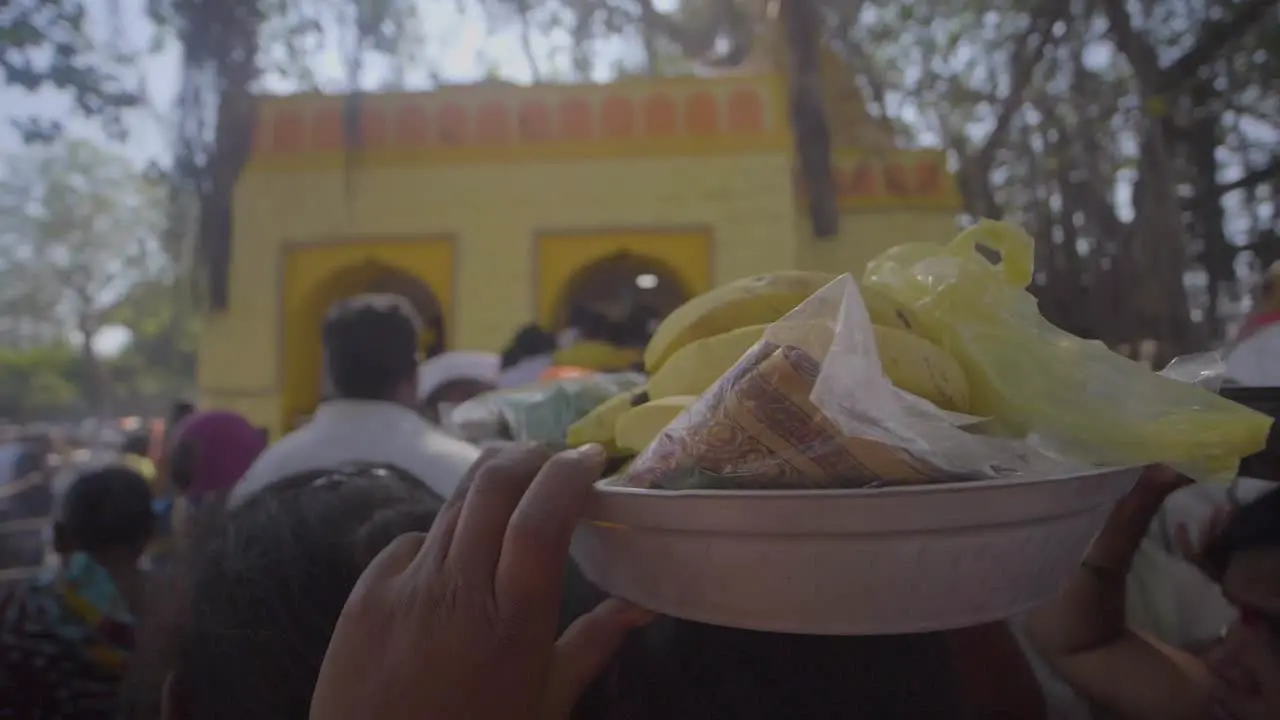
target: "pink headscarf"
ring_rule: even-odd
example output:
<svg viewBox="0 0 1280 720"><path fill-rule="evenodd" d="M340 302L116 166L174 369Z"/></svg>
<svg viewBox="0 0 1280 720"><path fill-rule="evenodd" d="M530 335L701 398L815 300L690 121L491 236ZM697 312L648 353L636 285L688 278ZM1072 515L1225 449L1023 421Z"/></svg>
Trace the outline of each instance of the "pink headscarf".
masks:
<svg viewBox="0 0 1280 720"><path fill-rule="evenodd" d="M196 497L211 493L228 491L245 473L267 445L265 434L237 413L224 411L206 411L193 414L182 421L174 428L174 442L169 446L174 449L180 445L192 445L195 451L195 465L191 484L185 494Z"/></svg>

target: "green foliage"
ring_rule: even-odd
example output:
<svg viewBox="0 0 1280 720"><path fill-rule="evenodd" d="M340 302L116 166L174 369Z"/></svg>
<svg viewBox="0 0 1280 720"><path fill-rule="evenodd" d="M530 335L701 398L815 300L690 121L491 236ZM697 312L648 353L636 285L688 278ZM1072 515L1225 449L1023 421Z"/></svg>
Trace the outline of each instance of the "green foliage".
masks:
<svg viewBox="0 0 1280 720"><path fill-rule="evenodd" d="M142 94L130 87L126 79L132 73L128 57L119 57L95 46L85 28L87 7L84 0L5 0L0 6L0 72L5 83L33 91L52 88L68 93L83 116L101 120L109 136L121 138L126 134L120 111L140 105ZM15 119L14 124L28 142L49 141L61 136L64 124L58 119L28 116Z"/></svg>
<svg viewBox="0 0 1280 720"><path fill-rule="evenodd" d="M68 417L84 410L83 396L78 390L84 367L74 348L65 344L45 347L26 349L0 349L0 417L10 420L53 419Z"/></svg>
<svg viewBox="0 0 1280 720"><path fill-rule="evenodd" d="M193 375L194 315L180 270L178 245L161 238L165 195L163 186L119 154L85 141L63 140L47 146L28 148L10 157L0 180L0 348L8 348L0 359L6 411L25 417L58 415L81 407L94 411L130 407L157 394L188 386ZM119 358L99 358L94 350L95 337L108 325L125 325L136 340Z"/></svg>

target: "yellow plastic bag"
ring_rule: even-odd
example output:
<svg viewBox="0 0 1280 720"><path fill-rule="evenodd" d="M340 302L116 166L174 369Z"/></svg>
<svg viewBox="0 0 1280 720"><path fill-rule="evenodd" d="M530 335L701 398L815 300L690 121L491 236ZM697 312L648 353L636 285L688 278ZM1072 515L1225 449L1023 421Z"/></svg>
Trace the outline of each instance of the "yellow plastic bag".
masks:
<svg viewBox="0 0 1280 720"><path fill-rule="evenodd" d="M964 231L947 246L913 243L889 249L868 264L863 282L887 293L917 311L921 334L950 351L966 370L971 391L971 413L993 418L1000 430L1016 436L1031 435L1056 450L1103 466L1166 462L1201 480L1231 478L1240 459L1263 448L1273 419L1196 386L1166 378L1112 351L1100 342L1081 339L1052 325L1040 315L1035 298L1026 289L1032 281L1034 242L1024 231L1007 223L984 220ZM980 245L1000 253L1000 261L994 264L977 252Z"/></svg>

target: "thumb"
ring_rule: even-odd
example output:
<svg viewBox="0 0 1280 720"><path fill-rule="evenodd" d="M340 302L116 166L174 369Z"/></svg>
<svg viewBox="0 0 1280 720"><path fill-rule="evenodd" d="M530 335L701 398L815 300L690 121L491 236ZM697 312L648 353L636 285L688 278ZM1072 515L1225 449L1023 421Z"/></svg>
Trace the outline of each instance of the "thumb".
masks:
<svg viewBox="0 0 1280 720"><path fill-rule="evenodd" d="M648 624L656 615L652 612L617 598L611 598L578 619L567 628L556 645L547 689L545 694L543 720L564 720L569 718L579 698L593 680L604 670L631 630Z"/></svg>

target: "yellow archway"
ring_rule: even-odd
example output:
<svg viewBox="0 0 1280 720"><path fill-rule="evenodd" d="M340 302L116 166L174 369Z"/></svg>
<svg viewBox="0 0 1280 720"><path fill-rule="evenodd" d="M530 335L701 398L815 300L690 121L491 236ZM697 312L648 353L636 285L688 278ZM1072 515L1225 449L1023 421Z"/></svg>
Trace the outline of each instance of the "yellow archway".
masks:
<svg viewBox="0 0 1280 720"><path fill-rule="evenodd" d="M321 396L323 372L322 327L325 315L336 302L353 295L371 292L393 293L406 298L417 310L425 325L423 352L438 352L446 348L452 285L452 247L446 240L413 243L375 243L304 246L289 252L286 258L284 291L281 414L282 428L294 427L298 419L312 413Z"/></svg>

